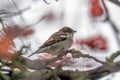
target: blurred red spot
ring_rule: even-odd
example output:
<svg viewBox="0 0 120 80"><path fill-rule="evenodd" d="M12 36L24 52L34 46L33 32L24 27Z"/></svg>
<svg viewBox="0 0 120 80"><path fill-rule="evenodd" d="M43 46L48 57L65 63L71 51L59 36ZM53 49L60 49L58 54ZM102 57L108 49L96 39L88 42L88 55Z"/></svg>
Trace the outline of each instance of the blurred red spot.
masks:
<svg viewBox="0 0 120 80"><path fill-rule="evenodd" d="M13 39L17 37L21 37L19 36L25 37L30 35L33 34L34 30L31 28L28 27L30 26L24 26L14 25L10 25L12 26L8 26L5 28L3 30L6 36L8 36Z"/></svg>
<svg viewBox="0 0 120 80"><path fill-rule="evenodd" d="M12 58L16 56L17 55L13 53L16 53L16 50L13 42L14 41L9 38L10 37L5 36L4 38L1 38L0 43L0 58L3 59L9 60L14 59Z"/></svg>
<svg viewBox="0 0 120 80"><path fill-rule="evenodd" d="M56 57L56 56L46 53L42 53L44 54L38 54L39 59L45 59L43 60L52 59Z"/></svg>
<svg viewBox="0 0 120 80"><path fill-rule="evenodd" d="M29 28L27 28L23 30L22 35L23 36L28 36L34 33L33 29Z"/></svg>
<svg viewBox="0 0 120 80"><path fill-rule="evenodd" d="M103 15L103 10L99 2L99 0L92 0L91 7L91 15L94 17L98 17L102 15Z"/></svg>
<svg viewBox="0 0 120 80"><path fill-rule="evenodd" d="M102 36L98 35L100 36L94 36L87 39L81 40L83 39L80 39L76 40L76 43L81 45L85 45L91 48L91 49L100 50L107 50L108 46L107 48L107 43L106 39Z"/></svg>
<svg viewBox="0 0 120 80"><path fill-rule="evenodd" d="M16 58L14 57L18 55L14 53L17 53L16 48L13 41L15 38L23 36L21 37L25 37L32 34L33 32L34 31L27 26L11 25L13 26L8 26L2 29L0 33L0 58L3 59L12 60L10 59Z"/></svg>

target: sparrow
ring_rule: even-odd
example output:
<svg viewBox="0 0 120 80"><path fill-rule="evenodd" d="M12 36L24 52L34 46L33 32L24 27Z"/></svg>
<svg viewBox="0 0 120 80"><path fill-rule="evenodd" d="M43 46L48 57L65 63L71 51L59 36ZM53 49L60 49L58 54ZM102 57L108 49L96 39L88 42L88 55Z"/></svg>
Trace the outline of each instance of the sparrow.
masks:
<svg viewBox="0 0 120 80"><path fill-rule="evenodd" d="M33 54L40 53L44 53L57 54L61 52L61 50L65 50L64 51L68 50L71 46L73 42L74 33L77 32L69 27L63 27L63 28L51 35L48 39L48 40L43 43L43 45L42 45L37 49L39 50L37 50L33 53L28 56L29 57L33 55Z"/></svg>

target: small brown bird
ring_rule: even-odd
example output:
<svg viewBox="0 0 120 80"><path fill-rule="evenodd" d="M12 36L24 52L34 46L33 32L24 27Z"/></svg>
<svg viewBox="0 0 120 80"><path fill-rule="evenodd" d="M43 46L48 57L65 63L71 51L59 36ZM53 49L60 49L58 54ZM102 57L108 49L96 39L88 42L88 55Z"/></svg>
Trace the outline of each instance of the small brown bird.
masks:
<svg viewBox="0 0 120 80"><path fill-rule="evenodd" d="M70 48L73 42L73 38L75 32L77 32L69 27L63 27L63 28L59 30L59 31L55 33L50 37L49 38L46 42L45 40L45 42L41 47L40 45L39 49L27 57L29 57L33 55L33 54L40 53L46 53L55 54L59 54L61 50L64 50L65 51Z"/></svg>

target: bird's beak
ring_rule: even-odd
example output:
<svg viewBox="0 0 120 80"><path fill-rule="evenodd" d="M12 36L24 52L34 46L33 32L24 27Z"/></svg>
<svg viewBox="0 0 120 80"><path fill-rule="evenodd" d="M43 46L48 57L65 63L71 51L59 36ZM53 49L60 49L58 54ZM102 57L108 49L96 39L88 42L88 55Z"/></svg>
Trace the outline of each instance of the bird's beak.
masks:
<svg viewBox="0 0 120 80"><path fill-rule="evenodd" d="M74 33L76 33L75 29L73 32Z"/></svg>

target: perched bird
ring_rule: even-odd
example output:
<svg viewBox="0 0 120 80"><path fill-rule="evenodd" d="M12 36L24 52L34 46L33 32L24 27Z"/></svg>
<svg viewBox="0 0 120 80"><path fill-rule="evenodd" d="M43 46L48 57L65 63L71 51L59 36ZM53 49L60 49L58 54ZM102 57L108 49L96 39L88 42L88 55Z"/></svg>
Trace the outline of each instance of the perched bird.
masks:
<svg viewBox="0 0 120 80"><path fill-rule="evenodd" d="M73 42L73 38L75 32L77 32L69 27L63 27L63 28L59 30L59 31L54 33L52 36L51 35L47 41L45 41L45 42L41 47L40 45L39 49L27 57L29 57L33 55L33 54L40 53L47 53L54 54L58 54L62 51L60 50L65 51L70 48Z"/></svg>

